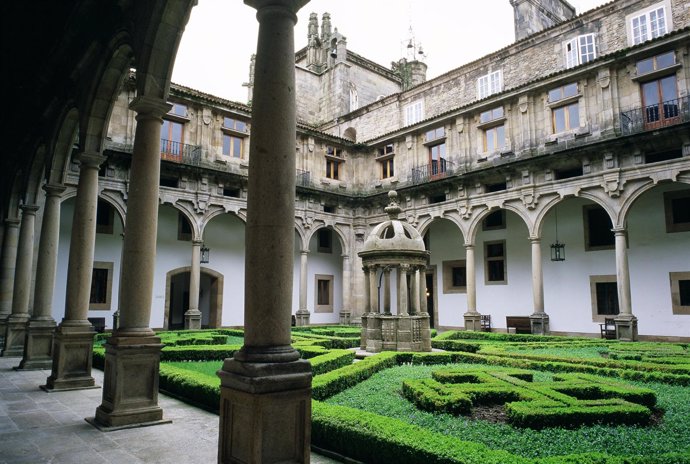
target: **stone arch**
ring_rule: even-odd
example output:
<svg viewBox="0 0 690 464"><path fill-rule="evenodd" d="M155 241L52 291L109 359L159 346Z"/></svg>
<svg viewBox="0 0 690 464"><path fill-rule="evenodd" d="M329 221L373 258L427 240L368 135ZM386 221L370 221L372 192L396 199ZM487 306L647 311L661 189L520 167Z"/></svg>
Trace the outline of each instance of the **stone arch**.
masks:
<svg viewBox="0 0 690 464"><path fill-rule="evenodd" d="M646 179L647 181L640 185L625 198L618 212L617 222L620 226L624 225L633 206L640 197L657 187L662 183L665 184L683 184L690 185L690 182L676 181L670 181L658 182L652 179Z"/></svg>
<svg viewBox="0 0 690 464"><path fill-rule="evenodd" d="M347 139L353 142L357 142L357 132L355 128L353 127L348 127L343 133L343 138Z"/></svg>
<svg viewBox="0 0 690 464"><path fill-rule="evenodd" d="M25 197L23 201L27 204L36 204L41 192L41 186L45 171L46 148L45 144L39 145L34 153L30 169L24 181L25 183L23 188Z"/></svg>
<svg viewBox="0 0 690 464"><path fill-rule="evenodd" d="M205 229L213 219L226 214L230 214L236 217L246 225L246 214L243 214L243 210L238 207L234 209L232 208L218 207L213 209L209 208L201 218L200 233L201 238Z"/></svg>
<svg viewBox="0 0 690 464"><path fill-rule="evenodd" d="M216 328L220 327L222 323L223 295L224 281L224 275L219 272L201 265L200 270L201 275L207 275L216 280L217 291L212 297L209 318L209 327ZM172 278L178 275L191 272L191 266L184 266L168 271L166 275L165 302L164 311L164 327L168 328L170 321L171 302L170 299Z"/></svg>
<svg viewBox="0 0 690 464"><path fill-rule="evenodd" d="M621 227L624 223L618 223L617 219L618 215L613 205L606 201L606 199L594 193L586 191L580 191L578 195L580 197L591 201L602 207L606 211L610 218L612 222L614 228Z"/></svg>
<svg viewBox="0 0 690 464"><path fill-rule="evenodd" d="M422 237L424 236L431 226L433 222L439 219L447 220L455 225L458 229L464 241L466 234L466 232L460 219L457 215L453 214L447 214L449 215L430 216L426 218L423 222L418 225L417 229Z"/></svg>
<svg viewBox="0 0 690 464"><path fill-rule="evenodd" d="M47 160L46 179L48 183L57 184L62 184L68 168L73 146L78 133L79 121L79 110L69 102L65 107L61 121L54 139L54 144L52 148L52 156L50 153Z"/></svg>
<svg viewBox="0 0 690 464"><path fill-rule="evenodd" d="M344 234L336 225L332 224L322 224L317 226L312 229L311 233L306 234L304 242L307 244L306 248L308 248L308 245L318 230L323 229L329 229L335 232L340 242L342 253L344 255L349 256L349 243Z"/></svg>
<svg viewBox="0 0 690 464"><path fill-rule="evenodd" d="M544 196L541 200L542 206L538 212L536 216L534 221L533 228L530 232L531 237L541 237L546 216L550 213L552 209L556 207L567 198L557 195L551 198L547 199L544 204Z"/></svg>
<svg viewBox="0 0 690 464"><path fill-rule="evenodd" d="M109 191L104 190L99 193L99 199L106 201L117 213L121 221L123 227L124 229L126 217L126 205L123 199L121 194L119 192Z"/></svg>
<svg viewBox="0 0 690 464"><path fill-rule="evenodd" d="M182 213L189 223L192 231L192 240L200 240L202 236L201 233L200 221L197 220L197 216L189 204L190 203L178 201L174 203L163 203L164 205L168 205L179 212Z"/></svg>
<svg viewBox="0 0 690 464"><path fill-rule="evenodd" d="M490 214L501 209L515 213L523 222L527 228L527 229L531 234L532 227L532 223L523 209L509 203L502 203L499 205L487 205L487 207L473 216L470 223L465 240L466 238L466 244L472 244L475 242L478 229L483 220Z"/></svg>

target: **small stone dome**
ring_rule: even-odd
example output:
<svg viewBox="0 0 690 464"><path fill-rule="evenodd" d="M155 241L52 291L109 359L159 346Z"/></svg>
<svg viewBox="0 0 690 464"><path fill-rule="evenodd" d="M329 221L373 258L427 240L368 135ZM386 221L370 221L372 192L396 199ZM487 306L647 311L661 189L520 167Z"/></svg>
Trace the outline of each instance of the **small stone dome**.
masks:
<svg viewBox="0 0 690 464"><path fill-rule="evenodd" d="M388 195L390 200L389 205L384 209L389 215L389 220L385 221L374 228L369 236L363 244L362 250L359 254L363 257L375 255L378 256L393 252L396 254L410 254L412 255L423 254L425 258L428 253L425 248L422 236L419 233L413 226L401 221L398 217L401 210L397 202L397 192L391 190Z"/></svg>

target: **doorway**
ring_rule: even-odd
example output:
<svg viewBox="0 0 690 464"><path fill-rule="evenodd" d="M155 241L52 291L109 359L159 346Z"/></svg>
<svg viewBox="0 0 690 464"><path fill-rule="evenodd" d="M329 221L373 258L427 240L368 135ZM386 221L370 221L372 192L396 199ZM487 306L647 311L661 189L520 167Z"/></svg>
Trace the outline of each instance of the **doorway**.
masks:
<svg viewBox="0 0 690 464"><path fill-rule="evenodd" d="M434 299L435 291L434 284L435 280L433 271L429 272L425 273L426 285L426 291L427 311L430 317L430 327L435 329L435 297Z"/></svg>
<svg viewBox="0 0 690 464"><path fill-rule="evenodd" d="M164 324L167 330L184 330L184 314L189 308L189 293L190 267L184 267L169 272L167 276L168 283L166 297L165 319ZM202 313L201 328L217 328L222 326L222 298L223 278L222 274L202 267L200 276L199 309Z"/></svg>

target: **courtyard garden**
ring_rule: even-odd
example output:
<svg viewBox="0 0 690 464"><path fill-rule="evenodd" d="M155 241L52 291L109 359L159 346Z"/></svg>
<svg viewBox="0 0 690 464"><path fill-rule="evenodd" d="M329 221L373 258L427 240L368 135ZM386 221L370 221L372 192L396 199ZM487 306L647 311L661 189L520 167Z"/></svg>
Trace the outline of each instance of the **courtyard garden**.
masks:
<svg viewBox="0 0 690 464"><path fill-rule="evenodd" d="M293 329L293 345L312 365L312 445L365 463L586 463L690 464L690 354L688 344L636 342L632 343L596 339L450 331L432 338L433 353L385 352L356 361L354 348L360 346L359 327L307 327ZM160 332L164 347L161 353L160 390L217 413L220 395L218 372L224 360L242 347L242 330L219 329L199 331ZM94 350L94 366L102 367L104 354L101 335Z"/></svg>

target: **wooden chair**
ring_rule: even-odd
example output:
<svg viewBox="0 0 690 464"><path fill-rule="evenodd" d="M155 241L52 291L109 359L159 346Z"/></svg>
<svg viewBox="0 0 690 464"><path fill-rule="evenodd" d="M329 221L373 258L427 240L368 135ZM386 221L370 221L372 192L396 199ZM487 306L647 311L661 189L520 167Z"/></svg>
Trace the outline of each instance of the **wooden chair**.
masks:
<svg viewBox="0 0 690 464"><path fill-rule="evenodd" d="M605 318L603 323L600 324L600 331L602 339L616 339L616 328L614 318Z"/></svg>
<svg viewBox="0 0 690 464"><path fill-rule="evenodd" d="M485 331L490 332L491 330L491 316L489 315L481 315L480 318L480 323L481 331Z"/></svg>

